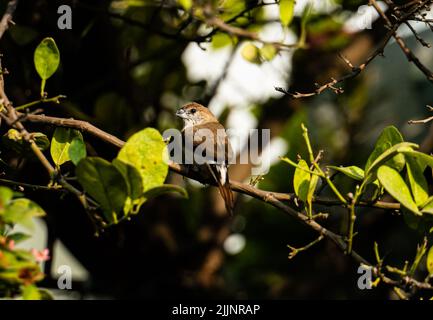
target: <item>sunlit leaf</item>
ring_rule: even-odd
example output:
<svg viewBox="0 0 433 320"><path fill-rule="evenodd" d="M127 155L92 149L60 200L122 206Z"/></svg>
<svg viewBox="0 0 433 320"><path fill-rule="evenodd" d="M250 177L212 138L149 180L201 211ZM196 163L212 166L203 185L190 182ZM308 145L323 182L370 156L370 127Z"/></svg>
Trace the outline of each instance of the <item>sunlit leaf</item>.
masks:
<svg viewBox="0 0 433 320"><path fill-rule="evenodd" d="M225 33L218 33L213 36L212 35L212 40L211 44L213 49L220 49L225 47L234 43L233 38L229 35Z"/></svg>
<svg viewBox="0 0 433 320"><path fill-rule="evenodd" d="M387 149L374 160L371 164L365 171L365 177L369 176L370 173L375 171L381 166L385 164L388 165L388 163L393 165L393 168L395 168L398 170L401 170L400 166L401 162L396 168L396 162L392 161L393 162L387 162L392 158L399 153L407 152L413 150L412 148L418 148L417 144L407 142L403 142L395 145ZM403 165L406 162L402 161ZM403 156L403 160L404 158L403 154L399 154Z"/></svg>
<svg viewBox="0 0 433 320"><path fill-rule="evenodd" d="M387 126L382 132L378 138L376 142L375 147L373 151L370 155L368 159L365 168L367 172L375 160L387 150L393 146L400 143L404 142L403 138L401 134L396 127L392 126ZM403 168L405 163L404 160L405 160L403 155L397 155L394 157L385 164L398 170L399 171Z"/></svg>
<svg viewBox="0 0 433 320"><path fill-rule="evenodd" d="M56 165L59 166L68 161L71 160L69 150L70 146L74 139L83 140L81 132L77 130L59 127L54 132L51 144L50 152L53 160ZM75 161L81 156L83 152L82 150L78 152L77 147L78 147L76 144L73 154ZM77 144L77 142L74 143Z"/></svg>
<svg viewBox="0 0 433 320"><path fill-rule="evenodd" d="M8 204L9 204L13 197L13 191L9 188L1 186L0 187L0 214L1 214Z"/></svg>
<svg viewBox="0 0 433 320"><path fill-rule="evenodd" d="M421 213L418 209L416 204L413 199L408 187L401 176L397 170L385 165L379 167L377 172L377 176L380 182L385 189L388 193L405 207L413 213L417 215L421 215Z"/></svg>
<svg viewBox="0 0 433 320"><path fill-rule="evenodd" d="M45 38L41 42L36 49L34 53L34 64L37 71L42 80L41 87L41 96L44 96L44 91L47 78L48 80L56 71L60 63L60 53L55 42L53 38Z"/></svg>
<svg viewBox="0 0 433 320"><path fill-rule="evenodd" d="M424 213L432 214L433 216L433 196L431 197L429 197L421 206L421 211Z"/></svg>
<svg viewBox="0 0 433 320"><path fill-rule="evenodd" d="M178 0L178 2L185 10L189 10L192 6L193 2L193 0Z"/></svg>
<svg viewBox="0 0 433 320"><path fill-rule="evenodd" d="M281 24L286 27L290 25L292 21L294 16L294 12L295 0L280 0L279 4L279 8Z"/></svg>
<svg viewBox="0 0 433 320"><path fill-rule="evenodd" d="M309 183L308 190L307 199L307 203L311 206L312 204L314 193L316 189L319 180L319 176L317 175L312 174L311 177L311 179ZM316 168L315 171L316 173Z"/></svg>
<svg viewBox="0 0 433 320"><path fill-rule="evenodd" d="M141 175L142 181L143 192L163 184L168 172L168 166L167 161L168 157L166 145L160 133L155 129L151 128L147 128L140 131L131 136L119 152L117 158L125 163L129 164L136 168Z"/></svg>
<svg viewBox="0 0 433 320"><path fill-rule="evenodd" d="M295 193L299 198L301 200L305 202L307 199L309 190L310 178L310 173L307 172L297 167L294 174L293 183ZM309 170L309 167L305 160L301 159L298 163L298 166L305 169L305 170Z"/></svg>
<svg viewBox="0 0 433 320"><path fill-rule="evenodd" d="M415 201L418 206L425 202L428 198L428 186L426 178L424 176L423 171L420 165L417 160L410 157L406 157L406 164L408 181L411 188L412 194Z"/></svg>
<svg viewBox="0 0 433 320"><path fill-rule="evenodd" d="M333 166L328 166L328 168L330 168L340 172L351 178L356 180L361 181L364 179L364 170L356 166L341 167Z"/></svg>
<svg viewBox="0 0 433 320"><path fill-rule="evenodd" d="M29 229L33 229L33 217L40 217L45 215L45 213L41 207L32 201L28 199L22 198L12 200L6 208L3 214L3 218L6 223L16 224L20 224Z"/></svg>
<svg viewBox="0 0 433 320"><path fill-rule="evenodd" d="M433 157L429 155L418 151L411 150L407 150L405 151L400 151L407 157L411 157L417 160L420 166L421 166L421 170L424 171L427 166L433 168Z"/></svg>

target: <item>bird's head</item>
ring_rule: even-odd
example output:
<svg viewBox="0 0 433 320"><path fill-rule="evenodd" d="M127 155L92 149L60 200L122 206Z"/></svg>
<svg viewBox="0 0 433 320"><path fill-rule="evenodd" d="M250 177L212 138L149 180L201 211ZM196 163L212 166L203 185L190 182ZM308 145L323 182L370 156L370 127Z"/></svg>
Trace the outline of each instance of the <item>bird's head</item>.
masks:
<svg viewBox="0 0 433 320"><path fill-rule="evenodd" d="M203 124L209 122L218 122L217 118L209 111L209 109L197 103L193 102L185 105L177 110L176 115L177 116L183 119L185 127L190 126Z"/></svg>

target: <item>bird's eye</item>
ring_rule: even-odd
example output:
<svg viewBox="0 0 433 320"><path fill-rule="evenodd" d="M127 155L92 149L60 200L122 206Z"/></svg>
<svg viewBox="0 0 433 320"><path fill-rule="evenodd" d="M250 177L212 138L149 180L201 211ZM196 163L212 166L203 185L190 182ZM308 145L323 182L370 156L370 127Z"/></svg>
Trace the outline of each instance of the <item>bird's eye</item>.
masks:
<svg viewBox="0 0 433 320"><path fill-rule="evenodd" d="M193 108L193 109L190 110L190 111L193 115L197 110Z"/></svg>

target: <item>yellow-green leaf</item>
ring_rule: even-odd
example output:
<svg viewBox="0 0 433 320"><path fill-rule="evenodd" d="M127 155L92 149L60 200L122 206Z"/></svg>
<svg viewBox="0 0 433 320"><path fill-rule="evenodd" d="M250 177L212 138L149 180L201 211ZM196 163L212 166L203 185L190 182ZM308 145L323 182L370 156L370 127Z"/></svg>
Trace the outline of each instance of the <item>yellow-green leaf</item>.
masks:
<svg viewBox="0 0 433 320"><path fill-rule="evenodd" d="M295 193L299 198L301 200L305 202L307 201L309 189L310 179L310 173L307 172L301 169L302 168L306 169L304 170L309 170L308 163L307 165L306 161L301 159L298 163L298 165L300 168L296 168L294 175L293 182L294 189Z"/></svg>
<svg viewBox="0 0 433 320"><path fill-rule="evenodd" d="M168 166L167 161L168 157L166 145L160 133L155 129L151 128L147 128L140 131L131 136L119 152L117 158L125 163L129 164L136 168L141 175L142 181L143 192L163 184L168 173Z"/></svg>
<svg viewBox="0 0 433 320"><path fill-rule="evenodd" d="M386 150L381 154L368 166L366 166L365 175L367 177L373 172L381 166L386 163L386 165L391 164L391 166L397 169L398 171L402 169L400 162L397 168L395 165L395 162L387 162L391 159L395 159L394 157L400 153L404 153L406 152L413 151L413 148L417 148L420 147L416 144L407 142L403 142L394 145ZM404 164L404 158L403 154L399 154L403 157L403 166Z"/></svg>
<svg viewBox="0 0 433 320"><path fill-rule="evenodd" d="M375 148L369 157L364 170L369 171L369 169L375 160L387 150L393 146L400 143L404 142L403 138L401 134L396 127L392 126L388 126L382 131L375 144ZM404 157L401 155L397 155L387 162L387 166L393 167L399 171L404 167Z"/></svg>
<svg viewBox="0 0 433 320"><path fill-rule="evenodd" d="M307 202L311 208L312 203L315 190L317 186L319 180L319 176L314 174L311 175L311 180L310 180L308 189ZM317 172L316 168L313 172Z"/></svg>
<svg viewBox="0 0 433 320"><path fill-rule="evenodd" d="M6 208L3 214L3 218L6 223L20 224L29 229L33 229L33 217L40 217L45 215L45 213L41 207L35 203L28 199L22 198L12 200Z"/></svg>
<svg viewBox="0 0 433 320"><path fill-rule="evenodd" d="M290 25L292 21L294 16L294 12L295 0L280 0L279 5L280 19L283 26L285 27Z"/></svg>
<svg viewBox="0 0 433 320"><path fill-rule="evenodd" d="M425 177L421 166L416 159L410 157L406 157L407 176L414 200L418 206L424 203L429 197L428 192L428 185L427 181Z"/></svg>
<svg viewBox="0 0 433 320"><path fill-rule="evenodd" d="M330 168L340 172L351 178L355 180L362 181L364 178L364 170L356 166L341 167L333 166L328 166L328 168Z"/></svg>
<svg viewBox="0 0 433 320"><path fill-rule="evenodd" d="M421 167L421 170L424 171L426 167L427 166L431 166L429 167L433 168L433 157L429 155L418 151L410 150L403 150L405 151L401 151L406 157L406 158L410 157L416 159Z"/></svg>
<svg viewBox="0 0 433 320"><path fill-rule="evenodd" d="M377 176L380 182L385 189L388 193L405 207L413 213L417 215L422 215L413 199L408 187L401 176L397 170L385 165L378 167Z"/></svg>
<svg viewBox="0 0 433 320"><path fill-rule="evenodd" d="M82 141L83 140L81 132L77 130L59 127L55 131L52 139L50 151L53 160L56 165L59 166L64 163L71 160L69 150L70 146L74 139L78 139ZM74 149L73 156L75 161L79 159L80 156L76 154Z"/></svg>
<svg viewBox="0 0 433 320"><path fill-rule="evenodd" d="M58 68L60 61L60 54L56 44L53 38L45 38L41 42L36 49L34 53L34 64L37 71L42 80L46 80L52 76Z"/></svg>
<svg viewBox="0 0 433 320"><path fill-rule="evenodd" d="M45 38L41 42L36 49L34 53L34 64L37 72L42 79L41 83L41 87L40 91L41 97L45 97L45 90L46 80L52 76L56 71L60 63L60 53L55 42L53 38Z"/></svg>
<svg viewBox="0 0 433 320"><path fill-rule="evenodd" d="M178 2L185 10L189 10L192 6L193 2L192 0L178 0Z"/></svg>

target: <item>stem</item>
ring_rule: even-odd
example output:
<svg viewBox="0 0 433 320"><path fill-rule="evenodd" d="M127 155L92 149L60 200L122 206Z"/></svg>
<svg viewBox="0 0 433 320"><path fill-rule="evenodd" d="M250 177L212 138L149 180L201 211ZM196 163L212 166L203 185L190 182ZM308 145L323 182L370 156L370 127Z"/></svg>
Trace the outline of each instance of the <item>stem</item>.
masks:
<svg viewBox="0 0 433 320"><path fill-rule="evenodd" d="M41 90L40 94L42 99L44 98L45 94L45 90L46 80L44 79L42 79L41 84Z"/></svg>
<svg viewBox="0 0 433 320"><path fill-rule="evenodd" d="M60 103L60 99L63 99L67 97L63 95L59 95L51 98L42 98L39 100L28 103L17 107L14 109L17 111L23 110L33 106L36 105L43 103L48 103L53 102L57 104L59 104Z"/></svg>
<svg viewBox="0 0 433 320"><path fill-rule="evenodd" d="M347 254L351 254L353 245L354 228L356 217L356 206L362 194L365 187L365 182L368 180L364 180L360 187L358 186L356 187L356 191L354 196L349 207L349 227L347 241Z"/></svg>

